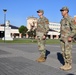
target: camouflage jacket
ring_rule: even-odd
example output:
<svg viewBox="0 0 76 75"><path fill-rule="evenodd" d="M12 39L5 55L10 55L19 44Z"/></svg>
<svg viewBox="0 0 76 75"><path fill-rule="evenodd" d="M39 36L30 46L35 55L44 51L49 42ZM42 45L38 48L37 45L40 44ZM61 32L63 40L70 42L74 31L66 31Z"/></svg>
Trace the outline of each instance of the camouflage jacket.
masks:
<svg viewBox="0 0 76 75"><path fill-rule="evenodd" d="M73 37L74 33L75 35L74 30L75 30L74 23L72 22L74 22L72 18L70 16L66 16L68 17L61 19L61 23L60 21L61 27L60 28L61 38L62 40L66 39L66 41L68 37Z"/></svg>
<svg viewBox="0 0 76 75"><path fill-rule="evenodd" d="M40 32L44 34L45 36L49 29L49 22L47 18L43 16L43 17L38 19L37 23L37 27L36 32Z"/></svg>
<svg viewBox="0 0 76 75"><path fill-rule="evenodd" d="M72 28L72 32L70 34L71 38L72 37L76 36L76 21L73 19L72 23L71 21Z"/></svg>

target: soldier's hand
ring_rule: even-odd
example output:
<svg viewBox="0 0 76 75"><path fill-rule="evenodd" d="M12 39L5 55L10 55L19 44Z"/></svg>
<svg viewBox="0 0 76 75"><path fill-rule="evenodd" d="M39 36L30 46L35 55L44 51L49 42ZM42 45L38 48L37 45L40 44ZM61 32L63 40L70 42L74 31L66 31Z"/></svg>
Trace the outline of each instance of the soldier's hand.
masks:
<svg viewBox="0 0 76 75"><path fill-rule="evenodd" d="M37 40L38 38L36 35L35 39Z"/></svg>
<svg viewBox="0 0 76 75"><path fill-rule="evenodd" d="M70 36L68 39L68 42L71 42L72 40L72 38Z"/></svg>
<svg viewBox="0 0 76 75"><path fill-rule="evenodd" d="M46 36L43 36L43 40L47 39L46 38Z"/></svg>

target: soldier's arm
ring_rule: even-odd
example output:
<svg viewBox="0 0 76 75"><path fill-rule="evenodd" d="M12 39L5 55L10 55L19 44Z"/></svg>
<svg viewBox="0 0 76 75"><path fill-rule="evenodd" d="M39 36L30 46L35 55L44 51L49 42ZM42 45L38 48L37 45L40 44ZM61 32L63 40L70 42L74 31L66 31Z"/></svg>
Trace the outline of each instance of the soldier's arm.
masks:
<svg viewBox="0 0 76 75"><path fill-rule="evenodd" d="M46 35L49 30L49 20L47 19L45 19L45 27L46 33L45 33Z"/></svg>
<svg viewBox="0 0 76 75"><path fill-rule="evenodd" d="M76 33L74 22L74 19L71 19L70 23L71 29L71 33L68 35L71 37L73 37Z"/></svg>
<svg viewBox="0 0 76 75"><path fill-rule="evenodd" d="M62 26L62 20L61 18L60 25L60 32L61 34Z"/></svg>

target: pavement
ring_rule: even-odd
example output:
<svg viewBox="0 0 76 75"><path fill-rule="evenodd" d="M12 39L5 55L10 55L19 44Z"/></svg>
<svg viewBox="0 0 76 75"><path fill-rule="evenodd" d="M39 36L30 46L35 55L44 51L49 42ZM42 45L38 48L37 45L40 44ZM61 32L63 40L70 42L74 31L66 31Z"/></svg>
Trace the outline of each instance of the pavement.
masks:
<svg viewBox="0 0 76 75"><path fill-rule="evenodd" d="M62 66L63 62L64 63L61 53L60 54L61 50L60 45L46 45L47 53L47 55L46 53L47 58L46 62L40 63L39 63L35 61L39 56L40 55L38 49L37 44L16 44L4 43L0 43L0 75L76 75L76 46L74 45L73 44L72 54L73 58L72 56L73 61L72 66L73 66L72 70L66 71L60 70L59 67Z"/></svg>

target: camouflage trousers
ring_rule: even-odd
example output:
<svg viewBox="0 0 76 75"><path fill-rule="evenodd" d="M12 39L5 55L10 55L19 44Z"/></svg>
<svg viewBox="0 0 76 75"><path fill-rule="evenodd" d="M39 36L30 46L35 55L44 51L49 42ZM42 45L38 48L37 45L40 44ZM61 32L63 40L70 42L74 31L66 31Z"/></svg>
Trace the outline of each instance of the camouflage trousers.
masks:
<svg viewBox="0 0 76 75"><path fill-rule="evenodd" d="M45 44L45 39L44 41L43 36L37 36L37 40L38 46L39 51L42 56L45 57L46 53Z"/></svg>
<svg viewBox="0 0 76 75"><path fill-rule="evenodd" d="M68 40L64 42L62 41L61 40L61 45L62 53L64 60L65 64L66 63L72 64L72 42L68 42Z"/></svg>

